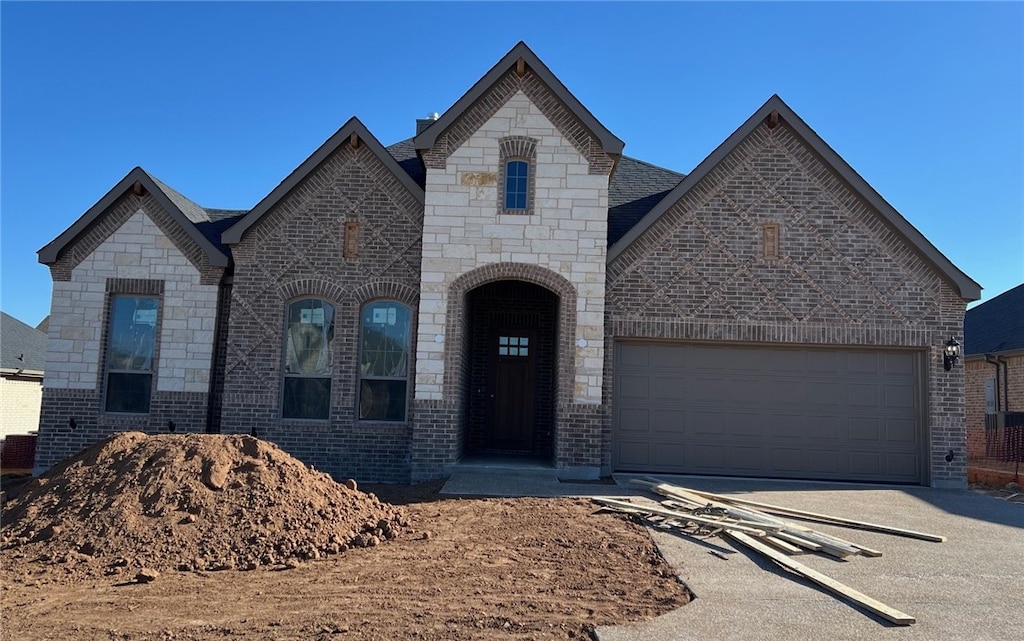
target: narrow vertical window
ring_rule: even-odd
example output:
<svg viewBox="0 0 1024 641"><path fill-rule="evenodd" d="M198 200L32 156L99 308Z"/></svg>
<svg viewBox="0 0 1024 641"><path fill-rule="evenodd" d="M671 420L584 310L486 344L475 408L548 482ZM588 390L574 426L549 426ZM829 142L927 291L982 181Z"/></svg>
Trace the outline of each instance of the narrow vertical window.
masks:
<svg viewBox="0 0 1024 641"><path fill-rule="evenodd" d="M410 351L411 313L408 307L395 301L375 301L364 306L361 318L361 332L358 407L358 415L361 420L402 421L406 419L408 378Z"/></svg>
<svg viewBox="0 0 1024 641"><path fill-rule="evenodd" d="M157 297L116 295L112 298L110 316L106 364L107 368L105 411L113 413L147 414L150 410L156 340L156 331L159 302Z"/></svg>
<svg viewBox="0 0 1024 641"><path fill-rule="evenodd" d="M505 210L528 210L529 162L522 160L509 160L505 166Z"/></svg>
<svg viewBox="0 0 1024 641"><path fill-rule="evenodd" d="M765 259L773 260L779 258L779 223L763 223L763 254Z"/></svg>
<svg viewBox="0 0 1024 641"><path fill-rule="evenodd" d="M333 357L334 319L334 307L328 302L316 299L303 299L288 305L285 334L285 359L282 407L282 417L289 418L327 420L330 415L331 382Z"/></svg>

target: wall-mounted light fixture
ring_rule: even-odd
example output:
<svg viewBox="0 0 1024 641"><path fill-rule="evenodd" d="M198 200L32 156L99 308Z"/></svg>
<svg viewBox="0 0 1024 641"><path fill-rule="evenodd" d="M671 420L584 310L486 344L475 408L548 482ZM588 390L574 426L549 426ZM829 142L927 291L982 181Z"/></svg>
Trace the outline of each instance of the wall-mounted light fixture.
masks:
<svg viewBox="0 0 1024 641"><path fill-rule="evenodd" d="M169 432L173 433L176 429L176 425L174 421L172 420L168 420L167 424L167 428Z"/></svg>
<svg viewBox="0 0 1024 641"><path fill-rule="evenodd" d="M952 335L945 345L943 355L943 365L945 370L948 371L955 365L961 354L961 346Z"/></svg>
<svg viewBox="0 0 1024 641"><path fill-rule="evenodd" d="M76 421L74 418L70 418L68 422L68 426L71 431L72 431L76 430L78 426Z"/></svg>

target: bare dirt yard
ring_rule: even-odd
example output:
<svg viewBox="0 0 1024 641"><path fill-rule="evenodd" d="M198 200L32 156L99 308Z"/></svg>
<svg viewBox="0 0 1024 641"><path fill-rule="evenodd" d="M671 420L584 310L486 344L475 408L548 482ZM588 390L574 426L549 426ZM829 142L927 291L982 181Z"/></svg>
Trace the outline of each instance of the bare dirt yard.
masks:
<svg viewBox="0 0 1024 641"><path fill-rule="evenodd" d="M576 499L468 499L438 495L441 485L348 487L303 465L271 444L247 437L126 434L115 437L76 456L37 480L7 485L0 540L0 621L3 639L89 640L310 639L588 639L593 627L650 618L684 605L689 597L642 528L622 516L597 512L593 503Z"/></svg>

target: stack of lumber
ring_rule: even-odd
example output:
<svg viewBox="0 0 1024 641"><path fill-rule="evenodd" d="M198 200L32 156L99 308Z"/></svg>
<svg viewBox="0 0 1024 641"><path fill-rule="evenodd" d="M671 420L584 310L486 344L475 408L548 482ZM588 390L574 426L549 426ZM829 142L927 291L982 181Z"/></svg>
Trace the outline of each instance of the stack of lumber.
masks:
<svg viewBox="0 0 1024 641"><path fill-rule="evenodd" d="M681 487L652 478L631 480L635 484L642 485L666 499L659 504L637 503L608 498L594 498L596 502L609 509L639 516L657 527L674 529L692 535L719 535L734 543L753 550L801 576L897 625L909 625L915 622L915 618L877 601L791 558L798 554L819 553L844 561L853 556L881 557L881 552L861 544L819 531L790 519L872 531L936 542L944 541L945 537L911 530L804 511Z"/></svg>

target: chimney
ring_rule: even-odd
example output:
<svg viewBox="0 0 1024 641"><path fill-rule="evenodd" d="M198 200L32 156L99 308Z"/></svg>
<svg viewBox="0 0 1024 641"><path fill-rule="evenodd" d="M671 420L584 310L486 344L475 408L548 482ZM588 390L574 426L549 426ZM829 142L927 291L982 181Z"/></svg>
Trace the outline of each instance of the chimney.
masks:
<svg viewBox="0 0 1024 641"><path fill-rule="evenodd" d="M434 123L439 117L439 113L433 112L435 113L428 114L426 118L416 120L416 135L418 135Z"/></svg>

